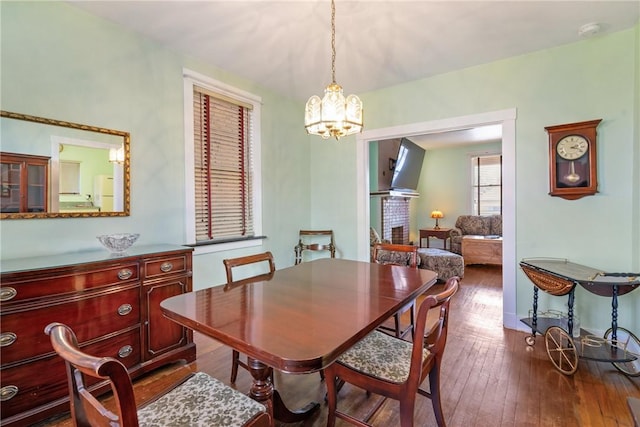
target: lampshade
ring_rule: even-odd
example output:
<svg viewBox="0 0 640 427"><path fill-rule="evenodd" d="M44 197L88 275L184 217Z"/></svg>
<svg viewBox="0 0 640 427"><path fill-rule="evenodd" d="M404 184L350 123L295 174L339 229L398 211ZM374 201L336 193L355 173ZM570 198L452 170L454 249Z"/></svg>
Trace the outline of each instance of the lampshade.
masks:
<svg viewBox="0 0 640 427"><path fill-rule="evenodd" d="M442 212L438 210L435 210L431 212L431 218L438 219L443 218L443 216L444 216Z"/></svg>
<svg viewBox="0 0 640 427"><path fill-rule="evenodd" d="M336 55L335 42L335 1L331 0L331 12L332 82L326 88L322 99L316 95L310 97L305 107L305 128L309 134L320 135L324 140L334 136L337 141L340 137L361 132L363 127L362 102L356 95L350 95L345 98L342 87L336 83L335 74L335 59Z"/></svg>

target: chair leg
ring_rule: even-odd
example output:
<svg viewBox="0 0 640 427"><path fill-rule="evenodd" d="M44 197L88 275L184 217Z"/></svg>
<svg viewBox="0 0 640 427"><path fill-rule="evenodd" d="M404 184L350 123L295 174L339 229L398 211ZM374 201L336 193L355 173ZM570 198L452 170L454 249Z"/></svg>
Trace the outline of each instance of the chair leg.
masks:
<svg viewBox="0 0 640 427"><path fill-rule="evenodd" d="M400 405L400 423L401 427L413 427L415 402L415 395L413 399L401 399L399 403Z"/></svg>
<svg viewBox="0 0 640 427"><path fill-rule="evenodd" d="M415 337L415 304L412 304L409 311L410 315L411 332L412 342Z"/></svg>
<svg viewBox="0 0 640 427"><path fill-rule="evenodd" d="M337 393L337 386L336 382L337 378L334 376L325 376L325 382L327 390L326 398L328 405L327 423L327 427L334 427L336 419Z"/></svg>
<svg viewBox="0 0 640 427"><path fill-rule="evenodd" d="M238 369L239 356L239 352L233 349L232 354L232 365L230 381L232 384L235 383L237 377Z"/></svg>
<svg viewBox="0 0 640 427"><path fill-rule="evenodd" d="M440 388L440 360L436 359L435 363L429 374L429 383L431 399L434 412L438 427L446 427L446 423L444 417L442 409L441 401Z"/></svg>
<svg viewBox="0 0 640 427"><path fill-rule="evenodd" d="M395 337L398 338L402 338L402 329L400 319L400 315L401 314L398 313L394 314L395 333Z"/></svg>

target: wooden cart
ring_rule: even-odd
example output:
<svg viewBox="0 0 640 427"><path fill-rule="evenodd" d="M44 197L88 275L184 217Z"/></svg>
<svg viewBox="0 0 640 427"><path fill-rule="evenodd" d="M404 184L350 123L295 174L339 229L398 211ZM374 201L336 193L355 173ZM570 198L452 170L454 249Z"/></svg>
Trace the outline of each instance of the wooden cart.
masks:
<svg viewBox="0 0 640 427"><path fill-rule="evenodd" d="M525 274L534 284L533 308L529 317L520 320L532 329L532 335L526 337L527 344L531 346L535 344L536 333L544 335L547 353L555 368L564 374L571 375L576 372L579 358L611 363L620 371L630 376L640 376L640 341L634 333L627 329L618 326L618 297L632 291L640 286L640 274L608 273L561 259L546 258L522 259L520 266ZM581 328L579 334L573 334L574 322L574 297L575 287L579 284L590 292L600 296L611 297L612 303L611 326L601 338ZM568 313L561 315L551 312L538 312L538 289L555 296L568 296Z"/></svg>

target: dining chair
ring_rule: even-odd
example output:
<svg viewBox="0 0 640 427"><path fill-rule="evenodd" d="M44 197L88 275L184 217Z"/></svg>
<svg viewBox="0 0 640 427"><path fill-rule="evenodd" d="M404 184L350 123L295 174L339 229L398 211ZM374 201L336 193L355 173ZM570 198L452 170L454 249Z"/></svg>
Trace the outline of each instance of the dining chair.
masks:
<svg viewBox="0 0 640 427"><path fill-rule="evenodd" d="M275 271L275 265L273 256L271 252L267 252L240 257L226 259L222 260L226 271L227 284L225 286L229 288L238 286L257 281L269 279ZM235 383L237 376L239 366L249 371L248 363L240 360L240 352L234 349L232 351L232 368L230 382ZM234 280L234 269L245 268L243 278L239 280ZM265 262L269 272L265 272L264 263ZM271 371L271 380L273 385L273 371ZM253 274L258 268L263 270L258 270L258 274ZM254 275L247 276L247 271Z"/></svg>
<svg viewBox="0 0 640 427"><path fill-rule="evenodd" d="M132 383L126 368L120 361L112 357L99 357L87 354L80 349L75 333L67 325L60 323L50 323L45 329L54 350L65 362L68 379L71 416L74 425L82 427L97 426L114 426L127 427L173 425L224 425L261 427L270 425L271 418L263 405L202 372L193 373L140 408L136 407L135 398ZM110 385L116 409L110 410L91 394L90 387L100 381L104 381Z"/></svg>
<svg viewBox="0 0 640 427"><path fill-rule="evenodd" d="M335 259L335 246L333 230L299 230L299 243L294 247L295 257L295 266L303 262L303 251L329 251L330 257Z"/></svg>
<svg viewBox="0 0 640 427"><path fill-rule="evenodd" d="M415 336L412 343L375 330L340 356L337 361L325 368L328 406L328 418L327 427L333 427L337 417L359 426L366 426L369 418L377 412L387 398L398 400L400 407L400 427L413 427L414 410L416 395L420 394L431 399L438 427L445 427L446 423L443 415L440 391L440 368L447 338L449 303L459 286L459 277L451 277L447 281L442 292L427 296L420 305L417 316ZM337 410L337 389L345 382L383 396L364 422L349 414ZM428 375L429 379L429 392L419 388ZM435 310L437 317L428 316Z"/></svg>
<svg viewBox="0 0 640 427"><path fill-rule="evenodd" d="M406 266L412 268L418 268L418 246L386 243L375 243L373 249L373 253L372 258L374 263ZM392 333L399 338L404 338L408 333L413 337L414 330L415 302L414 300L393 315L394 327L383 325L378 328L384 332L388 332ZM402 321L402 316L409 311L409 320L408 325L403 326Z"/></svg>

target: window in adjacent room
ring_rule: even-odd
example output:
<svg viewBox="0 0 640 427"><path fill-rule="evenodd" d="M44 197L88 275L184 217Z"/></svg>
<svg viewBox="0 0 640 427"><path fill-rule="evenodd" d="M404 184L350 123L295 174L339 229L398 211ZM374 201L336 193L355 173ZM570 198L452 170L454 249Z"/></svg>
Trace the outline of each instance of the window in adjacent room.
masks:
<svg viewBox="0 0 640 427"><path fill-rule="evenodd" d="M260 98L193 72L185 72L185 125L187 188L187 242L196 246L196 252L207 252L259 245L261 234L260 131Z"/></svg>
<svg viewBox="0 0 640 427"><path fill-rule="evenodd" d="M489 155L475 156L471 158L472 188L471 197L472 215L487 215L502 214L502 155L497 155Z"/></svg>

